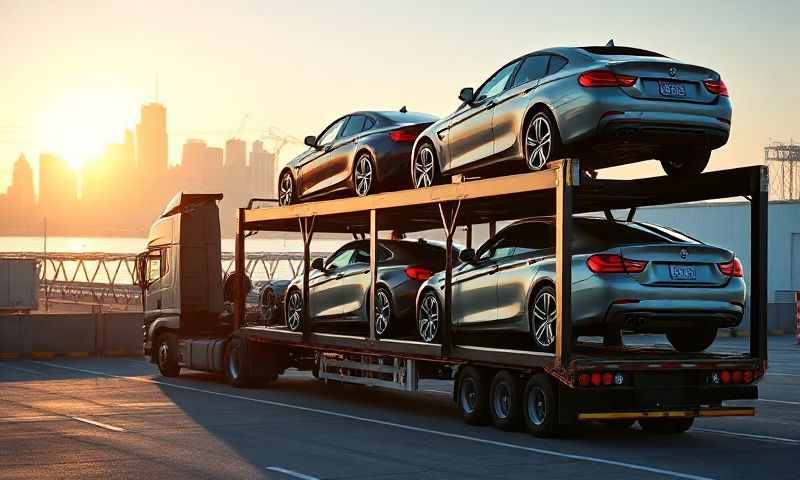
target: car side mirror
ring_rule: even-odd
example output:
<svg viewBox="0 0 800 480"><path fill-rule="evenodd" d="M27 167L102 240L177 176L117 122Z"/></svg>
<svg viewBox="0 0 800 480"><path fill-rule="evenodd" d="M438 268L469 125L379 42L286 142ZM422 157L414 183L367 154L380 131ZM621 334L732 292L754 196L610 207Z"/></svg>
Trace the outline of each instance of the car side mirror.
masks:
<svg viewBox="0 0 800 480"><path fill-rule="evenodd" d="M306 136L304 140L304 144L308 146L313 148L317 148L316 141L316 137L312 135L308 136Z"/></svg>
<svg viewBox="0 0 800 480"><path fill-rule="evenodd" d="M461 250L459 254L459 260L463 263L474 264L477 260L476 253L474 249L470 248L466 248Z"/></svg>
<svg viewBox="0 0 800 480"><path fill-rule="evenodd" d="M325 271L324 259L317 257L312 261L311 266L310 264L311 269L322 271Z"/></svg>
<svg viewBox="0 0 800 480"><path fill-rule="evenodd" d="M462 88L459 94L458 98L464 102L469 103L471 103L474 99L474 89L470 87L465 87L467 88Z"/></svg>

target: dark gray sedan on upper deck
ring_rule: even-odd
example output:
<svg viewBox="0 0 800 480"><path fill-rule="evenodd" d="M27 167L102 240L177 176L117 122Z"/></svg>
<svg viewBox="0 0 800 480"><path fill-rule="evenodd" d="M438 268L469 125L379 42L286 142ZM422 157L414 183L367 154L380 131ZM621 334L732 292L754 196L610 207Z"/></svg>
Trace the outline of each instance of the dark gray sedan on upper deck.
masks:
<svg viewBox="0 0 800 480"><path fill-rule="evenodd" d="M669 175L689 175L703 172L712 151L728 141L732 113L727 88L718 73L708 68L689 64L646 50L612 45L540 50L516 59L501 68L476 89L464 87L458 97L463 103L451 114L427 128L415 141L411 174L416 188L444 182L448 175L466 173L491 176L544 168L548 162L569 156L581 158L584 169L595 169L651 159L658 159Z"/></svg>

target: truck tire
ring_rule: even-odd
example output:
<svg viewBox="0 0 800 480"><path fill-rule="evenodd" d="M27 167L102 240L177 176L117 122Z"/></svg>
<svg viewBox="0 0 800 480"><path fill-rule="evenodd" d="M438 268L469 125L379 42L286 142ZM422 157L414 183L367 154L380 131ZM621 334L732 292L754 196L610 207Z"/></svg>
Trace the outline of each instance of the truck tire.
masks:
<svg viewBox="0 0 800 480"><path fill-rule="evenodd" d="M233 337L226 345L223 359L224 373L227 382L231 385L237 388L246 388L252 385L252 377L250 369L250 360L248 355L246 342L242 339L238 337Z"/></svg>
<svg viewBox="0 0 800 480"><path fill-rule="evenodd" d="M688 418L655 418L639 419L639 423L641 427L645 432L659 434L678 434L686 432L693 424L694 418L690 417Z"/></svg>
<svg viewBox="0 0 800 480"><path fill-rule="evenodd" d="M160 373L165 377L177 377L180 373L181 368L178 363L177 346L177 336L173 333L161 333L156 339L155 357Z"/></svg>
<svg viewBox="0 0 800 480"><path fill-rule="evenodd" d="M497 428L507 431L514 431L519 429L522 417L522 386L517 376L507 370L500 370L495 374L490 387L490 406L489 411L492 422Z"/></svg>
<svg viewBox="0 0 800 480"><path fill-rule="evenodd" d="M667 338L674 348L680 352L690 353L703 351L712 345L716 338L717 332L717 328L676 329L667 332Z"/></svg>
<svg viewBox="0 0 800 480"><path fill-rule="evenodd" d="M538 437L553 437L560 433L558 421L558 408L556 388L551 378L543 373L539 373L530 377L523 392L523 406L522 411L525 425L528 432Z"/></svg>
<svg viewBox="0 0 800 480"><path fill-rule="evenodd" d="M465 422L471 425L484 425L488 424L489 418L489 398L490 376L486 371L470 365L462 368L460 372L457 384L458 388L456 398L458 407Z"/></svg>

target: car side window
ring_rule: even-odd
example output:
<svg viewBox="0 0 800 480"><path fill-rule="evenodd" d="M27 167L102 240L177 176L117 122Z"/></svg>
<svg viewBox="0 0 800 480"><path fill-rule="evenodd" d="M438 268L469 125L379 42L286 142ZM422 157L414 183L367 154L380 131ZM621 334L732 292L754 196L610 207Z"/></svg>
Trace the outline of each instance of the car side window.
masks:
<svg viewBox="0 0 800 480"><path fill-rule="evenodd" d="M482 246L478 254L480 260L496 259L506 257L514 254L514 246L510 243L508 238L504 235L496 237L491 245L486 245Z"/></svg>
<svg viewBox="0 0 800 480"><path fill-rule="evenodd" d="M567 65L568 61L563 57L556 55L551 55L550 58L549 66L547 71L547 75L551 75L561 70Z"/></svg>
<svg viewBox="0 0 800 480"><path fill-rule="evenodd" d="M372 129L375 125L375 120L370 117L365 117L364 127L363 127L362 131L368 131Z"/></svg>
<svg viewBox="0 0 800 480"><path fill-rule="evenodd" d="M319 146L325 146L331 144L335 140L343 125L347 117L346 117L339 120L330 126L318 137L317 144Z"/></svg>
<svg viewBox="0 0 800 480"><path fill-rule="evenodd" d="M362 131L364 124L365 116L361 115L351 115L342 133L341 137L346 138L350 137Z"/></svg>
<svg viewBox="0 0 800 480"><path fill-rule="evenodd" d="M509 228L506 232L507 243L515 247L514 255L519 255L536 251L555 248L555 231L552 225L546 222L532 222L518 225Z"/></svg>
<svg viewBox="0 0 800 480"><path fill-rule="evenodd" d="M479 103L486 99L494 96L504 91L509 79L520 62L514 62L501 69L484 84L477 93L475 102Z"/></svg>
<svg viewBox="0 0 800 480"><path fill-rule="evenodd" d="M548 70L548 55L533 55L526 58L523 62L520 68L515 75L512 85L512 88L531 81L537 80L545 76Z"/></svg>
<svg viewBox="0 0 800 480"><path fill-rule="evenodd" d="M351 258L350 263L369 263L370 259L369 248L357 248ZM392 254L388 249L378 244L378 262L384 262L391 258Z"/></svg>
<svg viewBox="0 0 800 480"><path fill-rule="evenodd" d="M333 256L327 263L327 267L336 269L344 267L350 263L354 253L355 249L350 248L350 249L343 250Z"/></svg>

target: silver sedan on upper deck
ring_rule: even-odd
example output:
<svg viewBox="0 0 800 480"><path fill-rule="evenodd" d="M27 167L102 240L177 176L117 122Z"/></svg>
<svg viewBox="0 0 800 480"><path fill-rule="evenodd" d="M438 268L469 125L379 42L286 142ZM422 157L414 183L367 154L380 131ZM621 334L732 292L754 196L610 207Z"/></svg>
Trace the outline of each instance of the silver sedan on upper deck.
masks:
<svg viewBox="0 0 800 480"><path fill-rule="evenodd" d="M575 217L572 239L572 321L576 335L603 335L613 343L618 343L620 330L648 333L665 333L674 347L681 351L702 351L714 341L718 327L737 326L742 320L745 298L745 286L741 265L731 251L704 244L677 231L646 223ZM503 341L520 340L542 350L552 350L555 342L555 229L552 216L519 221L505 228L475 251L467 249L461 251L461 265L453 269L452 298L453 311L452 326L458 335L476 334L478 341L487 342L491 334L503 335ZM431 342L437 338L444 302L444 272L439 272L421 286L417 298L418 332L423 341Z"/></svg>
<svg viewBox="0 0 800 480"><path fill-rule="evenodd" d="M479 87L462 89L458 98L463 102L456 111L425 129L415 141L411 171L412 179L417 189L439 183L452 174L471 173L491 176L544 168L548 162L569 156L581 158L584 169L595 169L651 159L659 159L669 175L689 175L703 172L712 151L728 141L732 113L727 88L717 72L707 68L684 63L647 50L613 46L554 48L531 53L506 64ZM499 169L494 165L503 162Z"/></svg>

